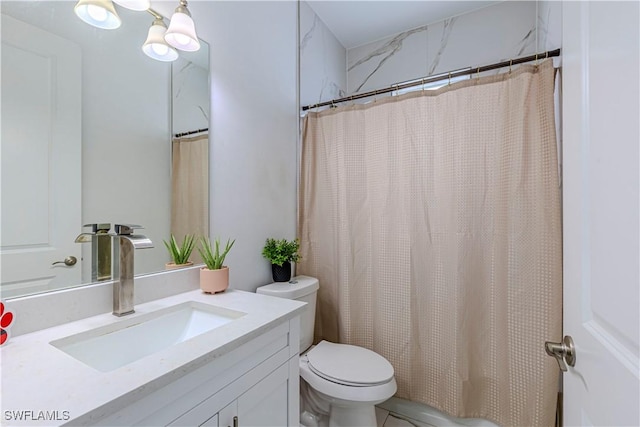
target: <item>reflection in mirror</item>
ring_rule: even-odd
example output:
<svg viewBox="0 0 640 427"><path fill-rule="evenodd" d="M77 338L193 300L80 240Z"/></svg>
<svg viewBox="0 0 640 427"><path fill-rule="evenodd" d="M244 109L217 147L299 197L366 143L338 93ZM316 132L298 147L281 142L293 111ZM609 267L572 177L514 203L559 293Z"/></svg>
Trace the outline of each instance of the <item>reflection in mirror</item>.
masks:
<svg viewBox="0 0 640 427"><path fill-rule="evenodd" d="M199 52L184 54L174 63L164 63L148 58L141 49L154 18L150 14L116 7L123 23L117 30L104 30L92 27L78 19L73 11L74 1L1 1L2 89L1 158L1 297L6 298L92 282L91 244L74 242L82 232L92 232L82 224L110 224L112 233L114 224L139 224L145 229L137 231L154 241L154 248L136 253L135 273L142 274L163 270L170 257L162 242L171 234L208 232L208 189L199 191L194 198L175 198L175 206L197 205L202 218L192 230L193 219L178 220L186 229L172 228L172 180L176 174L172 169L172 134L207 128L209 115L208 46L204 42ZM208 155L198 157L197 171L208 181ZM104 272L93 272L94 281L105 277ZM78 260L73 266L63 261L72 256ZM190 137L202 137L205 131Z"/></svg>
<svg viewBox="0 0 640 427"><path fill-rule="evenodd" d="M171 232L180 243L186 234L201 236L209 236L209 107L209 89L208 50L202 49L197 52L184 53L172 66L173 122L171 187L172 191L171 212ZM191 256L191 261L195 263L203 262L199 253L196 249Z"/></svg>

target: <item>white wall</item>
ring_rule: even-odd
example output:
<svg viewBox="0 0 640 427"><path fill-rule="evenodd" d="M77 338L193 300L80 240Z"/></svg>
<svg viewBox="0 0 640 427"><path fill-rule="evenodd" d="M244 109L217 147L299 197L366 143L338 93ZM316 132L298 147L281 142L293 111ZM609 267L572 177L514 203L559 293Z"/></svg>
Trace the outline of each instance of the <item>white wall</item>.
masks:
<svg viewBox="0 0 640 427"><path fill-rule="evenodd" d="M267 237L291 239L295 237L296 219L296 158L297 116L296 81L297 46L297 3L292 1L202 2L189 3L200 37L211 44L210 62L212 93L211 142L211 237L235 238L236 242L226 261L230 268L230 287L250 291L271 281L270 263L261 256L262 248Z"/></svg>

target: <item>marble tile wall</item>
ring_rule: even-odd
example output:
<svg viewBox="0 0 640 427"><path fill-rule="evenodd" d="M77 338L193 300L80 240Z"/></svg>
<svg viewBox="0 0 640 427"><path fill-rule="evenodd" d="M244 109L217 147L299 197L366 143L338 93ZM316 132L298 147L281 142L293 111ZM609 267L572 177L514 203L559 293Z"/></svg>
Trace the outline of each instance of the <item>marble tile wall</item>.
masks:
<svg viewBox="0 0 640 427"><path fill-rule="evenodd" d="M483 65L560 47L561 43L561 3L552 1L507 1L484 8L459 16L405 31L381 40L347 50L347 94L363 92L386 87L396 83L467 67Z"/></svg>
<svg viewBox="0 0 640 427"><path fill-rule="evenodd" d="M302 106L309 105L338 98L346 94L346 50L327 27L306 2L302 1L300 5L300 101Z"/></svg>
<svg viewBox="0 0 640 427"><path fill-rule="evenodd" d="M181 57L172 64L172 89L173 123L172 134L193 131L200 129L208 128L210 119L209 73L208 64L204 67L196 62Z"/></svg>
<svg viewBox="0 0 640 427"><path fill-rule="evenodd" d="M428 58L427 51L429 26L425 25L382 40L347 50L348 67L347 72L347 93L353 93L362 92L385 87L398 82L420 77L425 74L428 64Z"/></svg>
<svg viewBox="0 0 640 427"><path fill-rule="evenodd" d="M562 2L558 1L545 1L538 1L538 19L537 23L538 37L538 52L546 51L556 49L562 47Z"/></svg>

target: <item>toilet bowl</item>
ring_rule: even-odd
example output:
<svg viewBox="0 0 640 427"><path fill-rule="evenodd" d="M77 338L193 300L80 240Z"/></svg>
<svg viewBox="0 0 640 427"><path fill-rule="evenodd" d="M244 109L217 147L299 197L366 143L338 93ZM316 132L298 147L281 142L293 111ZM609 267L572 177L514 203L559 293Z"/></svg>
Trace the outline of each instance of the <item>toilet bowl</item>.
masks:
<svg viewBox="0 0 640 427"><path fill-rule="evenodd" d="M392 365L382 356L370 350L356 346L322 341L315 346L311 346L315 316L315 308L318 280L307 276L298 276L288 283L276 283L258 288L256 292L267 295L304 301L308 303L307 309L301 316L300 359L301 425L307 427L376 426L375 405L388 399L396 393L397 386Z"/></svg>
<svg viewBox="0 0 640 427"><path fill-rule="evenodd" d="M374 405L385 401L395 394L397 387L392 366L386 359L374 352L364 348L355 346L322 341L300 357L300 374L304 386L301 390L301 424L308 427L328 425L333 426L376 426Z"/></svg>

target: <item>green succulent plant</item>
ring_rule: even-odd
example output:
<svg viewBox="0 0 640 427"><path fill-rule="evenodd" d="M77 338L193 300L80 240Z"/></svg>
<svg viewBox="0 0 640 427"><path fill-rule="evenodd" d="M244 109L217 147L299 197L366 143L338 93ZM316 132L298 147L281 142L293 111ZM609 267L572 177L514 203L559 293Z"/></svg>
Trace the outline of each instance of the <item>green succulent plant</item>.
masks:
<svg viewBox="0 0 640 427"><path fill-rule="evenodd" d="M298 253L299 247L299 240L288 241L284 239L277 240L272 238L268 238L262 252L263 257L269 260L272 264L281 266L286 262L295 262L299 261L300 257Z"/></svg>
<svg viewBox="0 0 640 427"><path fill-rule="evenodd" d="M166 247L170 254L171 258L176 265L184 264L188 262L196 243L195 235L188 234L184 236L181 244L179 246L173 234L172 233L168 242L164 240L163 241Z"/></svg>
<svg viewBox="0 0 640 427"><path fill-rule="evenodd" d="M201 237L201 247L197 248L205 264L209 270L216 270L222 268L226 256L235 242L235 238L232 242L228 238L225 248L221 253L220 248L220 242L219 238L215 238L213 248L209 237Z"/></svg>

